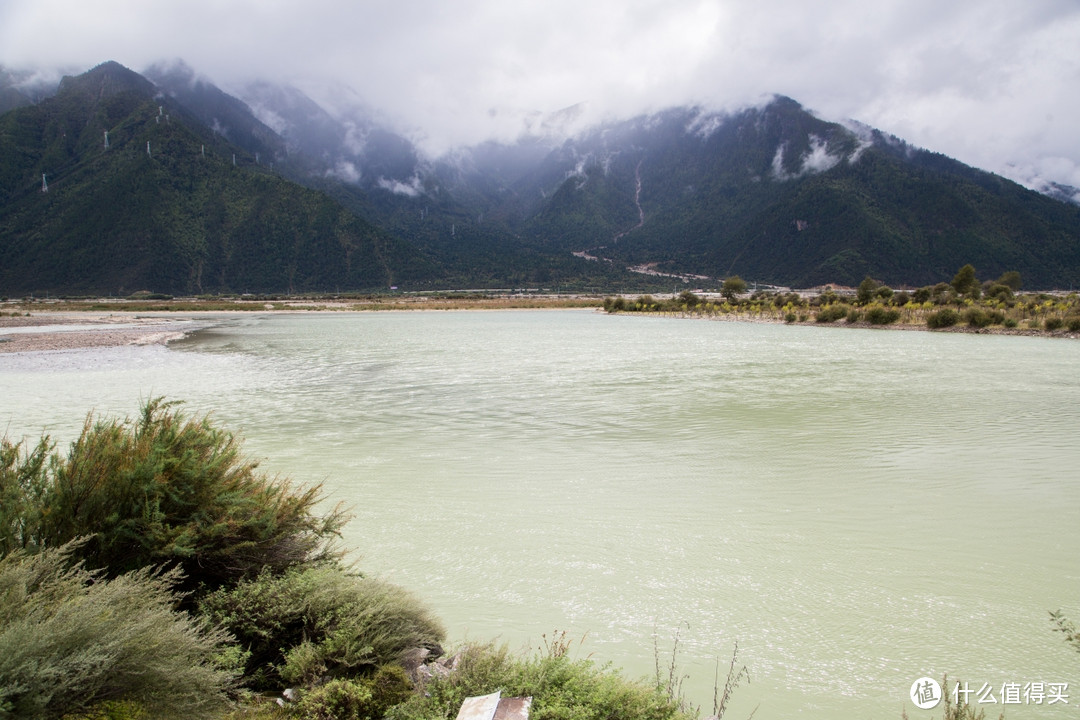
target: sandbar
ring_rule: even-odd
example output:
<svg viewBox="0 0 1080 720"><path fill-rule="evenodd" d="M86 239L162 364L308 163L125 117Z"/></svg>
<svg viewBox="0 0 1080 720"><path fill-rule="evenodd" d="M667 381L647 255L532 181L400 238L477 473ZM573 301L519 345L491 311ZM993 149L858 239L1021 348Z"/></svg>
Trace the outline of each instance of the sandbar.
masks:
<svg viewBox="0 0 1080 720"><path fill-rule="evenodd" d="M183 337L195 328L188 318L168 318L141 316L126 314L76 312L68 313L46 312L12 316L0 316L0 353L59 351L89 348L137 345L165 344Z"/></svg>

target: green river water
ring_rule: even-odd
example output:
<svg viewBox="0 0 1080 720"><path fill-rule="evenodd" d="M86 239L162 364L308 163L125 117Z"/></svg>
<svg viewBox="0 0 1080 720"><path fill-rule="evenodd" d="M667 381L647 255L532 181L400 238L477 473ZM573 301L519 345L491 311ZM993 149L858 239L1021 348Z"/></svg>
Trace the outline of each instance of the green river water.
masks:
<svg viewBox="0 0 1080 720"><path fill-rule="evenodd" d="M88 410L120 415L135 413L140 399L163 394L240 431L265 470L325 485L329 498L354 508L345 539L362 569L407 586L442 615L453 641L499 639L514 648L537 647L559 630L574 640L575 654L613 663L632 676L653 676L657 640L665 675L675 633L679 632L678 664L690 699L711 711L716 662L725 672L735 641L752 680L738 689L729 718L827 718L941 717L914 707L907 693L921 676L961 678L974 690L990 685L998 704L982 704L990 717L1080 717L1080 657L1050 628L1048 609L1080 615L1080 344L1069 340L609 316L589 311L232 315L171 346L0 355L0 427L12 439L48 432L64 445L74 438ZM1067 702L1000 704L1005 684L1068 683Z"/></svg>

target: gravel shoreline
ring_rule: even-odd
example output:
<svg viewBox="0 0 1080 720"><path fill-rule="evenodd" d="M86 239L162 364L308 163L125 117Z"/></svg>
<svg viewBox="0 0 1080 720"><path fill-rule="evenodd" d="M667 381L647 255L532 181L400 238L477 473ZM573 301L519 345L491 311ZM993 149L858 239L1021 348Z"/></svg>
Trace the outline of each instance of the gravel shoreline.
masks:
<svg viewBox="0 0 1080 720"><path fill-rule="evenodd" d="M28 352L58 351L113 346L164 344L183 337L194 328L187 323L178 323L176 319L97 313L55 313L14 316L0 316L0 354Z"/></svg>
<svg viewBox="0 0 1080 720"><path fill-rule="evenodd" d="M0 355L11 353L42 352L137 345L166 345L206 326L198 321L201 312L161 315L137 314L133 312L47 311L24 315L0 315ZM1080 339L1080 333L1048 332L1026 328L975 328L959 325L932 331L939 333L1014 335ZM663 316L738 322L785 324L781 318L738 313L708 316L694 313L663 313ZM925 324L904 324L874 325L863 322L850 324L841 322L823 324L804 322L797 325L841 328L863 328L881 330L929 331ZM643 317L656 316L652 313L627 312L618 314ZM237 311L213 311L207 315L230 315ZM261 312L297 312L290 310L266 310Z"/></svg>

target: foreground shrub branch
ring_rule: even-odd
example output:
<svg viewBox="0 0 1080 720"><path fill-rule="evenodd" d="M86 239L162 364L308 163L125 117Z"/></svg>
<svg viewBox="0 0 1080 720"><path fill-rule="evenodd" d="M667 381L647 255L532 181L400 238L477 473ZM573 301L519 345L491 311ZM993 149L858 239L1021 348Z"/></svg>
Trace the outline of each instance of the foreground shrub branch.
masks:
<svg viewBox="0 0 1080 720"><path fill-rule="evenodd" d="M172 608L178 600L172 590L179 576L177 571L157 575L143 568L107 581L71 561L81 544L77 542L32 555L19 551L0 560L0 717L60 718L108 701L133 700L154 718L211 718L219 715L228 705L227 691L234 675L216 664L229 635Z"/></svg>
<svg viewBox="0 0 1080 720"><path fill-rule="evenodd" d="M101 568L114 577L138 568L163 565L182 567L184 590L219 588L259 574L265 567L277 571L334 557L333 542L347 518L339 507L322 516L315 511L322 493L319 486L296 490L288 481L260 474L257 463L242 456L238 438L204 418L186 418L175 405L156 398L146 403L136 420L96 420L88 416L82 432L64 459L54 454L45 461L46 440L18 460L19 448L5 442L0 457L0 494L22 497L18 511L5 511L4 526L15 530L5 549L58 547L78 537L92 536L79 551L89 568Z"/></svg>

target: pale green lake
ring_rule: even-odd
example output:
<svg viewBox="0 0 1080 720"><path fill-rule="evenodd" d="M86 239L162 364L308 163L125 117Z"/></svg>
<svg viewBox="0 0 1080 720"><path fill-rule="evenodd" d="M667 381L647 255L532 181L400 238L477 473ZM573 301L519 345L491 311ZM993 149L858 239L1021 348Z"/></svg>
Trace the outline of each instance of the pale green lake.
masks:
<svg viewBox="0 0 1080 720"><path fill-rule="evenodd" d="M989 717L1062 718L1080 713L1080 657L1052 631L1047 611L1060 608L1080 620L1080 342L1058 339L849 329L609 316L588 311L264 315L220 318L214 326L172 346L0 355L0 429L13 439L48 432L66 446L90 409L119 416L135 413L140 399L163 394L242 432L248 453L263 460L263 469L324 487L355 510L345 538L363 569L408 587L440 613L453 640L498 638L514 647L537 647L556 630L583 641L574 653L617 664L633 677L654 674L654 632L665 655L680 630L679 664L692 700L710 712L716 657L725 669L736 640L752 681L739 689L727 718L790 718L898 718L941 717L913 707L907 694L914 679L948 673L974 687L1069 682L1069 704L984 705Z"/></svg>

